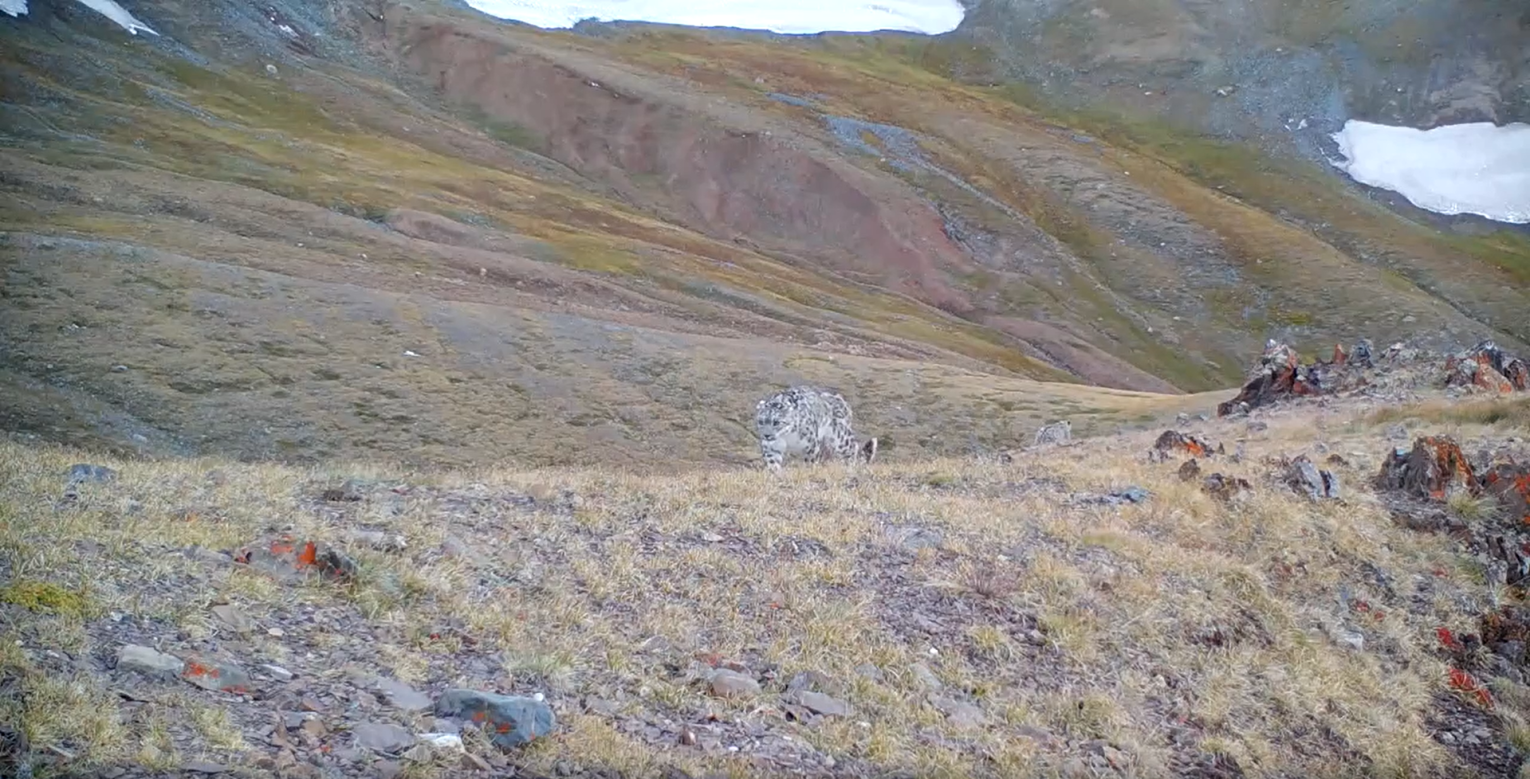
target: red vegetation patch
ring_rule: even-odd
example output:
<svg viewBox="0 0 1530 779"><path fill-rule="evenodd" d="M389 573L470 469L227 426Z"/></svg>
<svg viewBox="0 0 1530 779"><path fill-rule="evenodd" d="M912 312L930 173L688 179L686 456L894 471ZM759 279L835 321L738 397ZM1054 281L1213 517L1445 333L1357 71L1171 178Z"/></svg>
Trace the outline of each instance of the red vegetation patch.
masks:
<svg viewBox="0 0 1530 779"><path fill-rule="evenodd" d="M1449 682L1451 687L1471 695L1485 708L1492 709L1494 704L1491 694L1486 688L1481 686L1472 675L1458 668L1451 668L1449 672Z"/></svg>

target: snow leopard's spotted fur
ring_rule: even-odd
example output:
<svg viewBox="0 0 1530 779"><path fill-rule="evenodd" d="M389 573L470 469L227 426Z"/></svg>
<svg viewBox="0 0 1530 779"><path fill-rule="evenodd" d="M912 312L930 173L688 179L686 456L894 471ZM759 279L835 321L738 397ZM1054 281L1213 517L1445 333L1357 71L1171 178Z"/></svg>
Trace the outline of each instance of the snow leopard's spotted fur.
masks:
<svg viewBox="0 0 1530 779"><path fill-rule="evenodd" d="M1033 446L1053 445L1071 442L1071 421L1063 420L1042 426L1036 433Z"/></svg>
<svg viewBox="0 0 1530 779"><path fill-rule="evenodd" d="M798 384L759 401L756 411L755 428L764 464L768 470L779 472L787 455L801 455L808 463L816 463L830 457L847 461L872 462L877 454L878 442L874 437L862 441L853 431L853 414L848 402L837 392Z"/></svg>

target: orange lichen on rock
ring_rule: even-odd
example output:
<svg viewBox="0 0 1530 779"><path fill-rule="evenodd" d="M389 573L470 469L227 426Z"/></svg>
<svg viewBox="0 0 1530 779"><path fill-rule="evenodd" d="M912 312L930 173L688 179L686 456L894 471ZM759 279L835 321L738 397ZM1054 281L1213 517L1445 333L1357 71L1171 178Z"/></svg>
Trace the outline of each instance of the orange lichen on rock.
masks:
<svg viewBox="0 0 1530 779"><path fill-rule="evenodd" d="M336 549L321 546L313 541L297 541L289 535L283 534L264 543L256 543L237 550L232 556L235 563L260 570L279 579L294 578L311 569L332 579L345 580L353 577L356 572L356 563Z"/></svg>
<svg viewBox="0 0 1530 779"><path fill-rule="evenodd" d="M1481 486L1468 460L1455 441L1444 435L1418 438L1412 449L1396 448L1388 456L1377 479L1378 486L1385 489L1401 491L1414 497L1441 501L1453 492L1460 490L1476 493Z"/></svg>
<svg viewBox="0 0 1530 779"><path fill-rule="evenodd" d="M1363 339L1354 346L1354 358L1339 345L1335 344L1331 360L1318 359L1310 365L1302 366L1294 349L1288 345L1271 340L1267 344L1258 364L1253 367L1239 395L1217 406L1217 416L1225 416L1236 411L1247 411L1291 397L1324 395L1345 388L1364 386L1367 382L1362 369L1374 367L1370 342Z"/></svg>
<svg viewBox="0 0 1530 779"><path fill-rule="evenodd" d="M1193 457L1203 458L1225 453L1225 447L1219 445L1213 449L1210 443L1193 435L1181 433L1174 430L1166 430L1154 443L1152 451L1158 455L1164 457L1173 454L1187 454Z"/></svg>
<svg viewBox="0 0 1530 779"><path fill-rule="evenodd" d="M1530 389L1530 367L1523 361L1516 358L1508 362L1505 366L1504 375L1516 390L1523 391Z"/></svg>
<svg viewBox="0 0 1530 779"><path fill-rule="evenodd" d="M1249 378L1240 392L1235 398L1218 405L1217 416L1224 416L1239 408L1250 409L1273 402L1279 398L1295 394L1298 377L1298 362L1296 352L1286 345L1271 341L1267 345L1258 365L1251 372Z"/></svg>
<svg viewBox="0 0 1530 779"><path fill-rule="evenodd" d="M1518 358L1508 355L1492 341L1482 341L1470 349L1447 358L1446 367L1446 385L1454 387L1469 387L1499 394L1503 394L1530 389L1530 366Z"/></svg>
<svg viewBox="0 0 1530 779"><path fill-rule="evenodd" d="M317 559L317 546L311 541L305 543L295 559L296 565L301 568L316 565Z"/></svg>
<svg viewBox="0 0 1530 779"><path fill-rule="evenodd" d="M250 679L247 673L237 666L228 663L206 662L196 659L187 659L181 675L187 682L207 690L235 693L245 693L249 690Z"/></svg>
<svg viewBox="0 0 1530 779"><path fill-rule="evenodd" d="M1530 525L1530 467L1513 463L1502 463L1495 466L1484 475L1481 482L1486 491L1496 497L1504 509L1526 525Z"/></svg>

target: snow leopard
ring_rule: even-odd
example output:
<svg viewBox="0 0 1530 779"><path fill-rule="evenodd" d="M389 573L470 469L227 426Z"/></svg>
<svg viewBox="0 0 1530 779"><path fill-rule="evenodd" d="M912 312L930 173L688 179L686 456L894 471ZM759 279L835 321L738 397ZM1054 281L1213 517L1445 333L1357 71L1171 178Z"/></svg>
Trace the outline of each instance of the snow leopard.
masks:
<svg viewBox="0 0 1530 779"><path fill-rule="evenodd" d="M1071 423L1068 419L1044 425L1038 429L1033 440L1033 446L1052 445L1066 443L1071 441Z"/></svg>
<svg viewBox="0 0 1530 779"><path fill-rule="evenodd" d="M853 430L853 412L848 402L839 392L805 385L796 385L760 400L756 407L755 428L765 469L775 472L780 471L787 456L800 454L806 462L817 463L829 458L869 463L875 460L879 441L874 437L861 440Z"/></svg>

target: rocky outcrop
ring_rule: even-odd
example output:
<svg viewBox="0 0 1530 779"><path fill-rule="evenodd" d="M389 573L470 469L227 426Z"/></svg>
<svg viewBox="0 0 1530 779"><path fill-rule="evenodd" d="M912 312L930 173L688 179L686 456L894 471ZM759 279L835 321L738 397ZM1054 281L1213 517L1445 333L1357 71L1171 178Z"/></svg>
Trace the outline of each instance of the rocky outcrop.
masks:
<svg viewBox="0 0 1530 779"><path fill-rule="evenodd" d="M1522 360L1508 354L1492 341L1483 341L1464 351L1450 356L1445 365L1446 387L1458 387L1484 391L1496 394L1503 394L1530 389L1530 367Z"/></svg>
<svg viewBox="0 0 1530 779"><path fill-rule="evenodd" d="M1191 434L1187 434L1174 430L1166 430L1155 442L1150 452L1150 460L1163 461L1173 456L1188 455L1193 458L1206 458L1220 454L1225 454L1225 447L1220 444L1213 446L1210 442Z"/></svg>
<svg viewBox="0 0 1530 779"><path fill-rule="evenodd" d="M1307 497L1313 501L1341 499L1341 490L1338 478L1332 471L1318 468L1306 455L1300 455L1285 465L1284 482L1294 491Z"/></svg>
<svg viewBox="0 0 1530 779"><path fill-rule="evenodd" d="M1417 439L1411 449L1399 447L1390 452L1376 480L1377 489L1399 492L1413 498L1440 501L1457 492L1475 493L1480 486L1471 464L1456 442L1450 438L1430 436Z"/></svg>
<svg viewBox="0 0 1530 779"><path fill-rule="evenodd" d="M1225 416L1237 412L1242 413L1295 397L1319 395L1363 386L1367 381L1362 371L1374 365L1373 348L1368 340L1359 341L1350 352L1345 352L1341 345L1335 345L1332 358L1327 361L1319 360L1307 365L1300 364L1296 352L1289 345L1270 340L1259 362L1250 372L1247 381L1238 395L1218 405L1217 416Z"/></svg>

